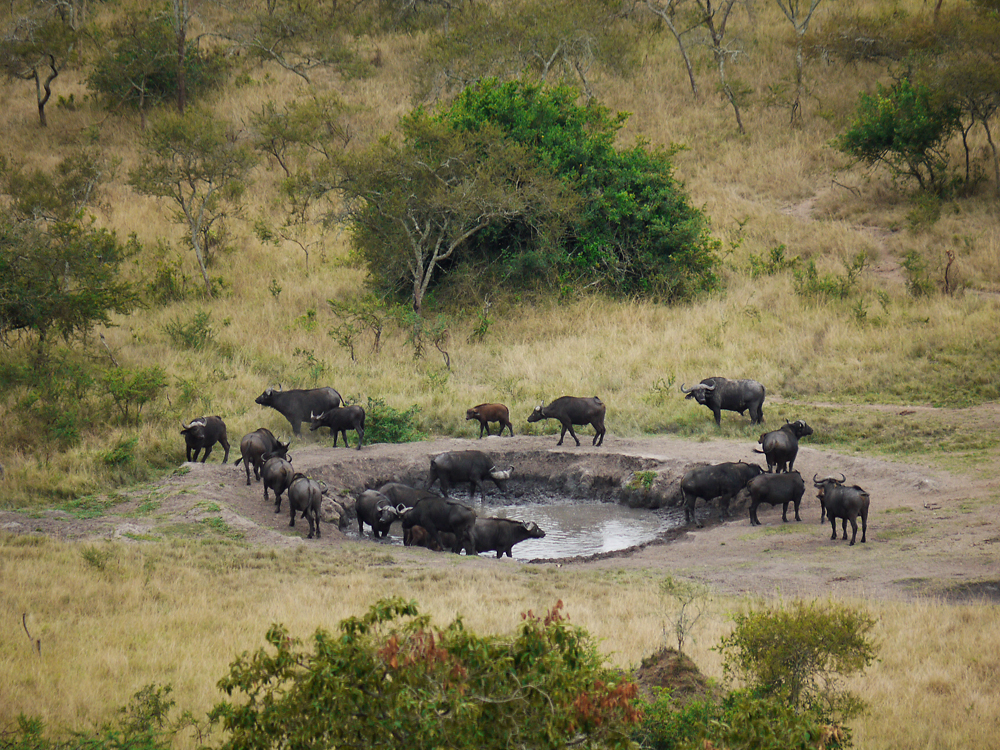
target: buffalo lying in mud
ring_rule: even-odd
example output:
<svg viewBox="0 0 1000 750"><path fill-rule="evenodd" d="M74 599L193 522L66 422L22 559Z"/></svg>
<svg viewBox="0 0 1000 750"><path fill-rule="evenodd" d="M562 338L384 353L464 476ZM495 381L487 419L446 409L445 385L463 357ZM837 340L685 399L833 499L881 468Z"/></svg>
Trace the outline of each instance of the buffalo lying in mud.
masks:
<svg viewBox="0 0 1000 750"><path fill-rule="evenodd" d="M680 390L686 394L687 399L693 398L700 404L708 407L713 413L717 425L721 425L721 410L738 412L741 416L748 410L753 425L764 421L762 404L765 398L765 387L757 381L748 379L732 380L722 377L710 377L687 390L683 383Z"/></svg>
<svg viewBox="0 0 1000 750"><path fill-rule="evenodd" d="M289 421L296 436L301 434L301 423L310 420L310 414L320 414L340 406L342 402L340 394L330 386L312 389L297 389L283 390L269 387L254 400L258 404L272 408L280 413Z"/></svg>
<svg viewBox="0 0 1000 750"><path fill-rule="evenodd" d="M251 483L250 478L251 467L252 467L255 479L260 482L262 468L266 457L278 456L285 457L290 443L282 443L266 428L260 428L255 431L247 434L242 439L240 445L241 456L233 464L238 466L242 460L245 467L248 487Z"/></svg>
<svg viewBox="0 0 1000 750"><path fill-rule="evenodd" d="M545 419L557 419L561 424L560 438L557 445L562 445L567 429L579 447L580 443L573 429L573 425L593 425L595 432L592 445L601 446L606 431L604 423L606 407L598 397L580 397L562 396L549 404L537 406L527 420L530 424Z"/></svg>
<svg viewBox="0 0 1000 750"><path fill-rule="evenodd" d="M730 462L691 469L683 475L680 485L684 499L685 523L696 522L699 527L703 525L696 520L695 505L698 498L703 498L709 503L714 497L719 500L720 521L728 516L729 501L742 490L750 480L764 472L759 465L740 462Z"/></svg>
<svg viewBox="0 0 1000 750"><path fill-rule="evenodd" d="M320 414L310 413L310 430L315 431L322 427L328 427L333 438L335 447L337 447L338 434L342 434L345 446L349 447L348 439L346 434L347 430L354 430L358 436L357 451L362 448L365 432L365 409L358 405L353 405L330 409Z"/></svg>
<svg viewBox="0 0 1000 750"><path fill-rule="evenodd" d="M180 433L185 436L187 462L197 462L199 452L204 449L202 464L206 461L216 443L222 445L225 451L223 463L227 463L230 450L230 445L227 438L227 429L225 423L220 416L203 416L195 419L186 425L182 422L182 429Z"/></svg>
<svg viewBox="0 0 1000 750"><path fill-rule="evenodd" d="M446 498L452 485L462 482L470 482L470 497L474 499L477 489L481 494L482 500L485 504L485 480L491 480L503 493L506 480L510 477L513 467L506 470L498 469L491 458L485 453L475 450L447 452L431 458L427 486L428 491L435 481L440 481L442 493Z"/></svg>
<svg viewBox="0 0 1000 750"><path fill-rule="evenodd" d="M489 423L499 423L500 428L498 433L501 437L505 429L510 430L510 435L514 436L512 425L509 418L509 411L507 406L497 403L484 403L468 409L466 413L466 421L476 419L480 425L480 440L484 433L490 437Z"/></svg>
<svg viewBox="0 0 1000 750"><path fill-rule="evenodd" d="M820 480L814 475L814 485L818 490L818 495L821 505L821 523L824 512L830 521L832 529L831 540L837 540L836 519L842 519L842 539L846 540L846 530L849 521L853 529L850 545L855 545L857 533L857 518L860 517L862 522L862 543L866 543L867 518L869 513L870 495L859 486L845 486L846 477L842 474L840 480L830 476Z"/></svg>
<svg viewBox="0 0 1000 750"><path fill-rule="evenodd" d="M797 455L799 438L813 434L812 428L802 419L787 423L777 430L762 434L758 441L763 449L753 449L755 453L765 454L768 472L772 472L772 466L776 472L791 472Z"/></svg>
<svg viewBox="0 0 1000 750"><path fill-rule="evenodd" d="M751 501L749 512L751 525L761 525L757 515L757 509L761 504L782 505L782 522L788 522L787 512L789 503L794 504L794 516L796 521L801 521L799 510L802 497L804 493L804 482L798 472L786 472L781 474L773 473L765 473L751 479L748 485Z"/></svg>

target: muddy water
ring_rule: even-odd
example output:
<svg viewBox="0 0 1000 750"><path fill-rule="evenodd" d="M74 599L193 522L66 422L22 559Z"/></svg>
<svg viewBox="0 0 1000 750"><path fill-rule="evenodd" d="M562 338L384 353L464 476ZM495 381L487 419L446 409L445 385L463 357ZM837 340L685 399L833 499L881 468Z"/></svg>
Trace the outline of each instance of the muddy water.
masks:
<svg viewBox="0 0 1000 750"><path fill-rule="evenodd" d="M561 502L557 501L552 503L509 506L491 506L480 510L480 514L537 523L546 534L544 538L527 540L512 547L514 558L523 560L540 559L558 559L618 551L643 544L654 539L663 532L683 524L683 513L668 512L633 509L612 503Z"/></svg>

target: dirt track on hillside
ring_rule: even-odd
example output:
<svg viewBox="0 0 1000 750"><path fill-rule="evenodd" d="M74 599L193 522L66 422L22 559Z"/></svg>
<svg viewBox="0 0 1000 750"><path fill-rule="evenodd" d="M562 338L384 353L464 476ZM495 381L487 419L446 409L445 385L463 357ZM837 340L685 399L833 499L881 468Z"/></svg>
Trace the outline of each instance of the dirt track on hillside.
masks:
<svg viewBox="0 0 1000 750"><path fill-rule="evenodd" d="M628 552L557 563L585 568L647 568L701 581L716 591L735 594L848 595L876 598L908 598L933 595L957 600L983 598L1000 602L1000 522L996 514L997 482L973 479L919 466L810 448L804 441L796 465L806 479L838 471L870 492L872 503L867 542L830 541L830 524L819 526L819 505L810 481L802 505L802 523L781 523L781 508L760 508L761 527L751 528L744 505L734 503L732 520L678 533ZM687 468L698 463L757 459L744 441L696 442L672 438L624 439L608 435L602 448L591 447L588 435L581 446L556 447L554 436L475 439L450 439L399 445L371 445L359 452L315 442L293 452L295 468L327 482L334 496L390 481L422 482L430 456L446 450L477 448L490 452L499 464L516 466L509 492L536 482L548 482L571 495L608 500L628 494L633 506L676 501L676 483ZM118 539L132 543L167 538L176 533L227 534L249 545L284 547L306 544L316 548L377 543L340 533L334 524L324 523L322 539L306 540L304 520L289 530L287 510L276 516L272 504L263 501L259 483L248 487L242 467L218 464L217 454L206 464L185 464L164 480L119 494L118 502L97 518L81 518L66 512L0 513L0 530L12 533L35 533L68 540ZM637 470L656 471L657 479L651 496L623 490ZM394 547L394 554L414 556L425 564L435 564L435 553ZM525 564L489 557L462 561L468 565ZM714 520L715 508L700 511Z"/></svg>

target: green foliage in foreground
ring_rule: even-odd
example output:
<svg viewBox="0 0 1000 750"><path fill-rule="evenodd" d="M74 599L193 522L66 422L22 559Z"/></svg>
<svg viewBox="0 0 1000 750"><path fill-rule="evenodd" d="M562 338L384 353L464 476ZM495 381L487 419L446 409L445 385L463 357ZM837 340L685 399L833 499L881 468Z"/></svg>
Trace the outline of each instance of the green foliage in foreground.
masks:
<svg viewBox="0 0 1000 750"><path fill-rule="evenodd" d="M637 689L633 682L602 666L602 660L586 631L569 625L558 604L542 618L528 612L514 637L480 637L466 630L459 618L443 629L433 627L428 616L419 614L415 603L396 599L378 601L364 616L344 619L337 634L317 630L308 649L277 625L266 634L269 648L241 656L218 686L237 700L221 702L211 713L227 734L221 750L270 750L274 748L467 748L563 748L568 746L630 748L629 727L640 718L633 702Z"/></svg>
<svg viewBox="0 0 1000 750"><path fill-rule="evenodd" d="M368 397L366 410L365 433L368 443L397 443L412 442L424 439L427 436L420 432L417 425L417 417L420 410L418 405L413 405L408 409L401 411L387 404L384 399Z"/></svg>
<svg viewBox="0 0 1000 750"><path fill-rule="evenodd" d="M731 750L831 750L851 747L850 734L843 728L827 724L817 715L800 712L771 697L763 696L747 690L738 690L728 694L719 704L712 701L694 701L679 709L667 691L660 692L655 701L646 707L644 722L635 737L640 746L649 750L702 750L708 747L727 748Z"/></svg>

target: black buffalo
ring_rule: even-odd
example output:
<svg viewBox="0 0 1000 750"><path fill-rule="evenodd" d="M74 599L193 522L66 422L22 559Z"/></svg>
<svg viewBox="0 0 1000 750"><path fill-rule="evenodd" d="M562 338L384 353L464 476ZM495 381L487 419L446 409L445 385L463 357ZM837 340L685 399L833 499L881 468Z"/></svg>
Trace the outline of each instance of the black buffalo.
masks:
<svg viewBox="0 0 1000 750"><path fill-rule="evenodd" d="M264 499L268 501L268 488L275 492L275 513L280 512L281 496L289 487L294 476L295 472L289 460L280 456L272 456L265 461L261 471L261 477L264 488Z"/></svg>
<svg viewBox="0 0 1000 750"><path fill-rule="evenodd" d="M374 538L380 538L388 536L391 525L399 516L399 511L386 496L374 490L365 490L357 500L356 508L359 530L359 535L363 536L364 525L368 524L372 529Z"/></svg>
<svg viewBox="0 0 1000 750"><path fill-rule="evenodd" d="M772 466L776 472L791 472L797 455L799 438L813 434L812 428L802 419L787 423L777 430L762 434L758 441L763 449L752 449L757 453L765 454L768 472L772 472Z"/></svg>
<svg viewBox="0 0 1000 750"><path fill-rule="evenodd" d="M573 425L592 425L596 431L592 443L598 446L603 444L603 439L606 431L604 423L606 408L598 397L582 397L562 396L549 404L537 406L527 420L530 424L545 419L557 419L561 424L560 438L557 445L562 445L567 429L579 447L580 443L573 429Z"/></svg>
<svg viewBox="0 0 1000 750"><path fill-rule="evenodd" d="M544 538L545 532L535 523L499 518L477 518L473 528L473 536L475 544L474 550L476 554L495 550L498 560L505 554L512 558L512 547L516 544L531 538Z"/></svg>
<svg viewBox="0 0 1000 750"><path fill-rule="evenodd" d="M687 390L683 383L680 390L686 394L687 399L693 398L700 404L712 410L717 425L721 425L721 410L738 412L741 416L748 410L753 425L764 422L763 405L765 397L765 387L757 381L748 379L732 380L722 377L710 377Z"/></svg>
<svg viewBox="0 0 1000 750"><path fill-rule="evenodd" d="M378 488L378 492L388 497L395 507L403 506L405 508L413 507L418 501L426 497L439 497L433 493L426 490L414 488L404 484L392 482L384 484Z"/></svg>
<svg viewBox="0 0 1000 750"><path fill-rule="evenodd" d="M217 443L223 446L225 453L223 464L228 463L230 447L227 437L227 429L225 423L220 416L203 416L195 419L186 425L182 422L181 434L185 436L187 462L197 462L199 452L204 449L202 460L203 464L212 452L213 446Z"/></svg>
<svg viewBox="0 0 1000 750"><path fill-rule="evenodd" d="M301 423L310 420L310 414L321 414L327 410L339 407L342 403L342 399L339 393L331 387L324 387L312 389L298 389L282 390L269 387L254 401L258 404L272 408L279 412L290 422L294 435L300 435Z"/></svg>
<svg viewBox="0 0 1000 750"><path fill-rule="evenodd" d="M842 519L842 539L846 540L846 528L849 520L852 527L851 545L855 544L857 532L857 519L860 515L862 523L862 543L866 543L866 531L870 500L869 494L857 485L845 486L846 477L841 473L841 480L829 476L819 481L814 474L814 485L817 489L821 505L821 523L824 512L830 521L832 529L831 540L837 540L836 519Z"/></svg>
<svg viewBox="0 0 1000 750"><path fill-rule="evenodd" d="M252 467L255 479L259 481L261 477L261 470L266 457L277 456L286 457L289 444L280 442L267 428L260 428L255 431L247 434L241 439L240 447L241 455L233 464L238 466L240 462L244 462L248 487L251 483L250 478L251 467Z"/></svg>
<svg viewBox="0 0 1000 750"><path fill-rule="evenodd" d="M449 549L459 554L464 547L469 554L475 554L476 550L473 530L476 520L476 513L472 508L457 501L441 497L430 497L421 500L412 508L404 510L401 515L404 537L415 526L422 526L441 549ZM445 533L455 534L454 542L446 544L441 535Z"/></svg>
<svg viewBox="0 0 1000 750"><path fill-rule="evenodd" d="M776 505L781 504L783 508L782 517L783 522L788 522L787 513L789 503L794 504L794 516L796 521L801 521L799 510L804 490L804 482L799 473L794 471L783 473L765 473L751 479L747 486L750 494L751 502L749 512L751 525L761 525L757 515L757 509L759 505L764 504Z"/></svg>
<svg viewBox="0 0 1000 750"><path fill-rule="evenodd" d="M427 487L428 491L435 481L440 481L442 493L446 498L452 485L462 482L470 482L470 497L474 498L476 490L480 491L483 503L485 500L485 480L491 480L503 492L513 469L501 470L496 467L492 459L485 453L475 450L445 452L431 459Z"/></svg>
<svg viewBox="0 0 1000 750"><path fill-rule="evenodd" d="M358 443L357 450L361 449L363 443L365 431L364 427L366 414L364 408L358 405L353 405L330 409L320 414L310 413L310 430L314 431L322 427L328 427L333 438L335 448L337 444L338 434L342 434L345 446L349 447L348 439L346 434L347 430L354 430L358 436Z"/></svg>
<svg viewBox="0 0 1000 750"><path fill-rule="evenodd" d="M315 530L316 539L321 536L320 523L320 516L323 488L320 483L301 473L294 473L287 491L290 510L290 527L294 527L296 512L301 512L301 517L307 519L309 526L308 538L313 539Z"/></svg>
<svg viewBox="0 0 1000 750"><path fill-rule="evenodd" d="M685 523L696 522L695 505L698 498L704 498L708 503L714 498L718 498L720 511L720 521L728 516L729 501L744 488L750 480L764 472L760 465L741 462L728 462L691 469L685 473L680 484L684 499ZM701 528L701 523L696 523Z"/></svg>

